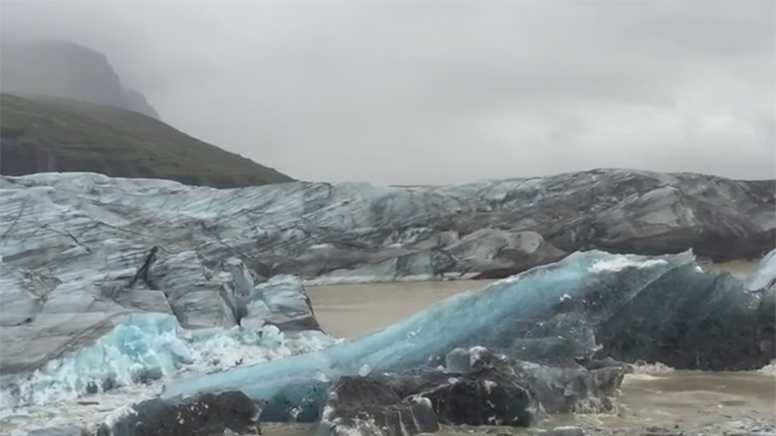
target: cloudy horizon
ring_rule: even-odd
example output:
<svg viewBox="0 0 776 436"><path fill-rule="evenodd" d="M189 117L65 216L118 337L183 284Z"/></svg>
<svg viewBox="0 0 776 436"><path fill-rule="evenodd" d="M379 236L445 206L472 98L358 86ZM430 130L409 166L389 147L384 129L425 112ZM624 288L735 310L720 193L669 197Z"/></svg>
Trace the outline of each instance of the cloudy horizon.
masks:
<svg viewBox="0 0 776 436"><path fill-rule="evenodd" d="M124 82L143 93L167 123L189 134L303 180L417 184L461 183L480 179L531 176L606 167L699 172L746 179L776 178L776 1L752 0L736 2L584 1L312 1L68 1L4 0L0 9L2 38L67 40L103 52Z"/></svg>

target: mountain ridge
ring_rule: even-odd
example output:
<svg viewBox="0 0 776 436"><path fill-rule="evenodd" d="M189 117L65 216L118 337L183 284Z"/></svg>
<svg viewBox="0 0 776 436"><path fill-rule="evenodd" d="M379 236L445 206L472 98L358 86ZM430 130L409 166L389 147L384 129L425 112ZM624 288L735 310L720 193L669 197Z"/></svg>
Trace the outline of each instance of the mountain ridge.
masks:
<svg viewBox="0 0 776 436"><path fill-rule="evenodd" d="M292 178L273 169L190 136L159 120L134 111L86 102L47 96L25 97L0 93L0 175L22 175L43 172L93 172L115 177L171 179L185 184L228 188L291 181Z"/></svg>

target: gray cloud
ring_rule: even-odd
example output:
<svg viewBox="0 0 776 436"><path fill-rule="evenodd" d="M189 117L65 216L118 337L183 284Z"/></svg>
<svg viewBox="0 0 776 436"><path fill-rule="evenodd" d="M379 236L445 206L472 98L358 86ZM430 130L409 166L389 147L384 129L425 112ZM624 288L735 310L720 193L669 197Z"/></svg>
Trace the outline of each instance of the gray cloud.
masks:
<svg viewBox="0 0 776 436"><path fill-rule="evenodd" d="M3 37L68 39L105 52L125 81L144 92L166 121L191 134L308 180L363 180L384 183L447 183L485 178L527 176L599 167L628 167L672 171L697 171L741 178L776 177L776 82L776 3L772 1L492 1L170 1L66 1L4 0L0 9Z"/></svg>

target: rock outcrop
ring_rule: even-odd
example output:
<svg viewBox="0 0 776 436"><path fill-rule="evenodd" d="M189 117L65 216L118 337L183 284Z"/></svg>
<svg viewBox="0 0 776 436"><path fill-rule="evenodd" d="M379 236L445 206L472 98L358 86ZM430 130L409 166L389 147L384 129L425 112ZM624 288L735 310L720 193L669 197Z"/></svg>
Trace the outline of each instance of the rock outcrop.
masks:
<svg viewBox="0 0 776 436"><path fill-rule="evenodd" d="M437 432L440 428L438 418L429 400L421 397L413 397L403 398L384 381L372 378L347 376L341 378L330 390L328 400L322 413L319 434L323 435L342 436L356 434L374 436L389 434L399 435Z"/></svg>
<svg viewBox="0 0 776 436"><path fill-rule="evenodd" d="M134 111L158 119L160 115L147 101L143 94L126 86L119 77L105 55L94 50L74 43L59 42L14 43L5 42L0 47L0 55L3 59L0 63L0 75L3 79L0 88L5 93L24 95L41 95L66 98Z"/></svg>
<svg viewBox="0 0 776 436"><path fill-rule="evenodd" d="M165 401L158 399L148 400L134 405L131 411L120 418L111 426L104 425L97 432L97 436L177 436L200 435L205 436L230 434L260 434L259 417L261 413L261 406L239 391L231 391L217 394L206 394L196 398L181 402Z"/></svg>
<svg viewBox="0 0 776 436"><path fill-rule="evenodd" d="M569 365L565 367L551 367L520 361L515 361L479 347L470 350L454 349L448 356L447 368L419 369L397 374L385 374L343 377L330 389L320 425L320 434L342 435L354 433L372 435L408 435L437 431L439 424L480 426L489 425L524 427L536 425L547 413L604 412L614 410L613 400L622 381L626 368L620 363L589 370L579 365ZM464 356L468 359L467 368L449 364Z"/></svg>

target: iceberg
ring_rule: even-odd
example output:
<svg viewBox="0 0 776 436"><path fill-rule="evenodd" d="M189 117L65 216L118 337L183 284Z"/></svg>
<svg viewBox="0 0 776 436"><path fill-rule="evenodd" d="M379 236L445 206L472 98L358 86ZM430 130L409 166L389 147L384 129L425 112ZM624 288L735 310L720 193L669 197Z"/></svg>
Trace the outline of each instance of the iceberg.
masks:
<svg viewBox="0 0 776 436"><path fill-rule="evenodd" d="M451 349L482 346L515 359L556 362L584 359L607 355L631 359L675 357L667 362L675 367L721 369L733 366L762 367L774 354L774 350L762 341L772 337L773 316L763 309L763 296L746 291L743 283L726 274L706 274L699 269L691 252L660 256L615 255L600 251L575 252L559 262L535 268L495 283L483 290L462 293L374 334L314 352L261 364L175 381L165 386L162 396L168 399L236 390L265 403L262 421L319 420L319 412L331 384L343 376L358 375L365 367L372 374L401 372L415 368L440 366ZM642 347L642 343L629 344L620 333L635 331L656 345L671 339L678 348L671 348L667 356L654 353L657 346ZM699 332L708 334L708 340L696 338ZM725 348L732 343L738 343L734 349ZM695 310L697 315L684 319ZM684 321L683 329L674 329Z"/></svg>

